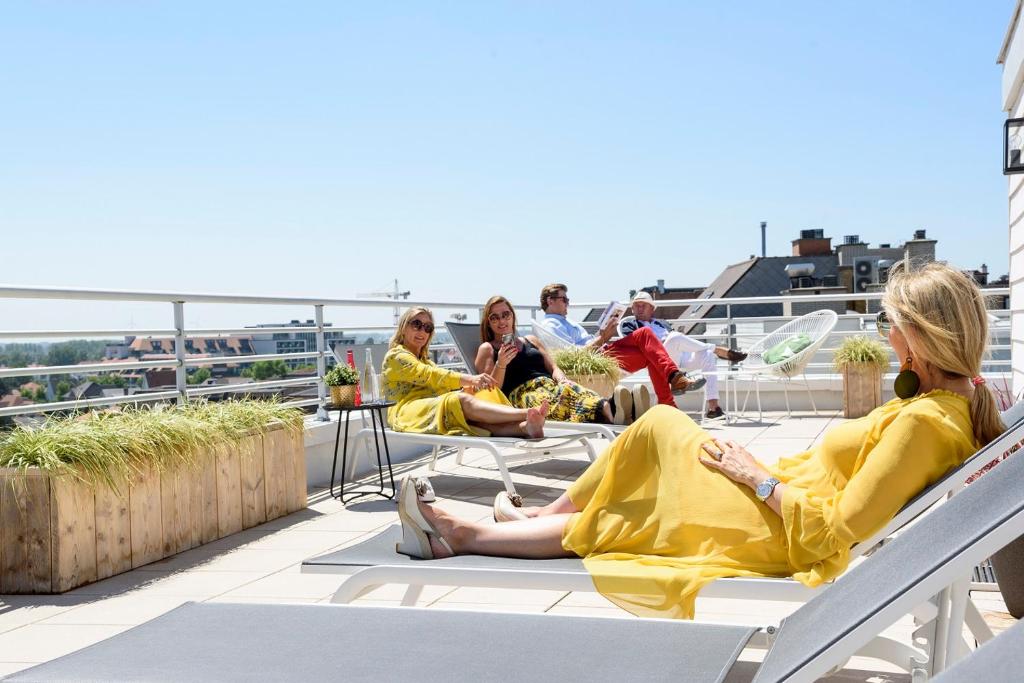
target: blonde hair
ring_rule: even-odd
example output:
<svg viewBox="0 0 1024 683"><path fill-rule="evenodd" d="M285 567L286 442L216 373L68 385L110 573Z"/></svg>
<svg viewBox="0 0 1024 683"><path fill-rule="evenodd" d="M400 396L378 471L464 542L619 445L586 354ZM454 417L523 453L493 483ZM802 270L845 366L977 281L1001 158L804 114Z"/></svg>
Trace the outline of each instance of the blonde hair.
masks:
<svg viewBox="0 0 1024 683"><path fill-rule="evenodd" d="M551 283L542 288L540 295L540 305L542 310L546 311L548 306L548 299L552 296L557 295L561 291L567 293L567 289L566 285L559 283Z"/></svg>
<svg viewBox="0 0 1024 683"><path fill-rule="evenodd" d="M488 342L494 340L495 336L489 325L489 317L494 306L500 303L506 304L510 309L512 316L513 335L516 335L517 323L515 309L507 298L501 295L494 295L486 302L482 313L480 327L480 334L481 342Z"/></svg>
<svg viewBox="0 0 1024 683"><path fill-rule="evenodd" d="M988 318L982 294L974 281L965 274L943 263L934 262L919 266L902 261L890 268L889 280L882 302L887 313L904 334L911 349L926 362L936 367L949 379L962 377L975 378L981 374L981 364L988 342ZM994 398L985 385L975 387L970 403L970 412L975 438L984 446L1001 434L1005 428L997 410Z"/></svg>
<svg viewBox="0 0 1024 683"><path fill-rule="evenodd" d="M430 309L423 307L412 307L405 311L400 318L394 334L390 342L389 347L394 347L398 345L402 345L405 327L415 316L425 313L430 317L431 324L434 324L434 320L433 315ZM428 351L435 332L431 332L427 341L419 352L418 358L423 361L429 360Z"/></svg>

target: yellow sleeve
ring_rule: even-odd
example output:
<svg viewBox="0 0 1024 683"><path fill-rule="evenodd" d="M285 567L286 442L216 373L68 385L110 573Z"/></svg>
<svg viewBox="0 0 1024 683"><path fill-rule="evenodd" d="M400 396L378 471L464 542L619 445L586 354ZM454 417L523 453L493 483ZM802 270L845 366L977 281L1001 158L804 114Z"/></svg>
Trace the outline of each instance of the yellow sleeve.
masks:
<svg viewBox="0 0 1024 683"><path fill-rule="evenodd" d="M955 462L956 448L948 426L941 425L938 419L918 413L907 412L898 416L884 430L878 442L866 456L864 462L843 488L830 497L817 496L812 492L788 485L783 493L782 510L791 563L799 570L810 568L814 563L839 553L844 554L855 543L865 540L884 526L911 498L940 477Z"/></svg>
<svg viewBox="0 0 1024 683"><path fill-rule="evenodd" d="M459 374L453 371L437 367L436 365L422 361L407 350L401 350L390 355L388 371L391 376L390 381L397 383L402 382L418 386L424 386L439 394L459 388L461 384Z"/></svg>

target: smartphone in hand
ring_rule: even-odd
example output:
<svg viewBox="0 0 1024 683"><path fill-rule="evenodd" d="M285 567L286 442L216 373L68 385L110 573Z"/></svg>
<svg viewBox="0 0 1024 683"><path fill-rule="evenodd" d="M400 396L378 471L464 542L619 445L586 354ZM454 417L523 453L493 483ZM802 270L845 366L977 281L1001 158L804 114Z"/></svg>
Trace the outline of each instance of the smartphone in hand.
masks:
<svg viewBox="0 0 1024 683"><path fill-rule="evenodd" d="M510 333L507 333L502 335L501 341L502 345L507 345L513 343L514 335Z"/></svg>

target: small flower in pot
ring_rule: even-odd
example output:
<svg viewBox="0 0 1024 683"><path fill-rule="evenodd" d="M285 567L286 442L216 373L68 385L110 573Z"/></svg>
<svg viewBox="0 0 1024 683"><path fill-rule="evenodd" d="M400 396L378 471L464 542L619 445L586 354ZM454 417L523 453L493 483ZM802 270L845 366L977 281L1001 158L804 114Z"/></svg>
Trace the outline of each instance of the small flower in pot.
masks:
<svg viewBox="0 0 1024 683"><path fill-rule="evenodd" d="M340 407L354 407L356 390L359 380L359 375L355 369L343 364L338 364L325 373L324 378L325 383L330 389L332 403Z"/></svg>

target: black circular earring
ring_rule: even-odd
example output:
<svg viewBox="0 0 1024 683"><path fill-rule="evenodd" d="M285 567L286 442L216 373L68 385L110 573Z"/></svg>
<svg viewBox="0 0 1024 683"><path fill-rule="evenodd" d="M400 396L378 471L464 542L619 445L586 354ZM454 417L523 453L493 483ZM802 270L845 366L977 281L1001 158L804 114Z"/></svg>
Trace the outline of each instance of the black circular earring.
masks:
<svg viewBox="0 0 1024 683"><path fill-rule="evenodd" d="M903 365L902 365L894 383L894 391L897 397L901 399L906 399L914 396L918 393L920 386L920 377L912 368L912 360L909 356Z"/></svg>

